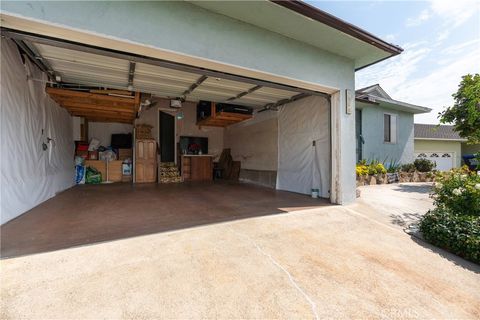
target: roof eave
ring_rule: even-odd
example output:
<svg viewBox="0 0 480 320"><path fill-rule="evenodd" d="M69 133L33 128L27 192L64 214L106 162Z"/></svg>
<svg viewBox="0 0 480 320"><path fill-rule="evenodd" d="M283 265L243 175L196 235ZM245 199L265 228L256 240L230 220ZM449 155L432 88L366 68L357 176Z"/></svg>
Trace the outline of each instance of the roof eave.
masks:
<svg viewBox="0 0 480 320"><path fill-rule="evenodd" d="M405 108L411 112L415 114L428 113L432 111L432 109L431 108L415 105L399 101L392 99L384 99L379 97L375 97L375 100L378 101L387 103L399 106L400 107Z"/></svg>
<svg viewBox="0 0 480 320"><path fill-rule="evenodd" d="M419 140L436 141L440 141L457 142L466 142L469 140L465 139L457 139L439 138L434 138L418 137L414 137L414 140Z"/></svg>
<svg viewBox="0 0 480 320"><path fill-rule="evenodd" d="M403 52L402 48L393 44L391 44L364 30L356 26L334 16L302 1L296 0L269 0L272 2L309 18L317 21L329 26L353 37L376 47L390 54L389 56L373 62L367 65L356 68L356 71L372 65L399 54Z"/></svg>

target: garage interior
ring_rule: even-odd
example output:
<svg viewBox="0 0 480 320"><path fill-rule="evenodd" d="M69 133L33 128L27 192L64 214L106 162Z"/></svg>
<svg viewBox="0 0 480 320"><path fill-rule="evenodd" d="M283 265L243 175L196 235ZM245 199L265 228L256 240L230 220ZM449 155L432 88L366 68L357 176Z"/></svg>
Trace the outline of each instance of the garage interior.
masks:
<svg viewBox="0 0 480 320"><path fill-rule="evenodd" d="M241 218L285 212L327 204L331 185L330 97L324 93L165 61L2 28L2 53L2 60L21 57L27 66L26 82L33 97L44 95L48 101L68 112L72 126L58 123L52 118L44 120L53 122L30 130L41 130L41 153L48 153L48 160L70 169L72 184L61 186L47 185L43 193L20 209L14 218L1 226L1 254L3 258L46 251ZM13 207L29 196L18 192L11 201ZM8 63L12 73L22 73L23 69L15 69L15 63ZM61 137L69 129L72 139ZM48 125L65 129L44 129ZM312 193L321 199L312 199Z"/></svg>

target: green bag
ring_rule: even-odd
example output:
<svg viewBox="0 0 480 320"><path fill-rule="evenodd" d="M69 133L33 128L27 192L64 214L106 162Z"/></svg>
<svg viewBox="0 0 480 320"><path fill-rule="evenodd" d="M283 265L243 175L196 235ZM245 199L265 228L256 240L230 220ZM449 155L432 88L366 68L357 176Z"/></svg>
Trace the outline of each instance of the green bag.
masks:
<svg viewBox="0 0 480 320"><path fill-rule="evenodd" d="M85 179L85 183L88 184L100 184L102 181L102 176L100 172L96 169L91 167L87 167L86 170Z"/></svg>

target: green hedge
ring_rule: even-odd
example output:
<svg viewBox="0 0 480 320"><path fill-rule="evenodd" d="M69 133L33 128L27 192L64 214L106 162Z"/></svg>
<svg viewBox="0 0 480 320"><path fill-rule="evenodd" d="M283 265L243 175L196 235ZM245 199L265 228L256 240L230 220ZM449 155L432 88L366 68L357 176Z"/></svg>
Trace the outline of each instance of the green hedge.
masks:
<svg viewBox="0 0 480 320"><path fill-rule="evenodd" d="M420 225L420 229L426 241L476 263L480 264L480 217L478 216L453 214L444 209L436 208L428 212L421 221Z"/></svg>

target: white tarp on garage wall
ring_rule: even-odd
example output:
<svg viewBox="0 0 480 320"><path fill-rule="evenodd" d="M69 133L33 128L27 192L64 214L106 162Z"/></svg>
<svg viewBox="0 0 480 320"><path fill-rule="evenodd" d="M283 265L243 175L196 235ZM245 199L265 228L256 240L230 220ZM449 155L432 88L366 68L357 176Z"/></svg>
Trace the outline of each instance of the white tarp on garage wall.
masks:
<svg viewBox="0 0 480 320"><path fill-rule="evenodd" d="M59 107L45 92L45 82L32 80L46 80L46 76L27 60L25 66L15 44L9 40L1 39L1 93L0 130L1 134L0 145L0 167L1 171L0 188L0 205L1 223L8 221L50 198L60 191L70 187L74 184L74 177L73 158L74 148L72 132L72 119L65 109ZM44 152L41 146L44 141L48 147ZM47 137L54 139L47 144Z"/></svg>
<svg viewBox="0 0 480 320"><path fill-rule="evenodd" d="M330 103L325 97L311 96L282 106L278 114L278 156L277 189L307 194L311 194L311 189L319 189L319 196L329 198L329 193L331 176L330 133Z"/></svg>

